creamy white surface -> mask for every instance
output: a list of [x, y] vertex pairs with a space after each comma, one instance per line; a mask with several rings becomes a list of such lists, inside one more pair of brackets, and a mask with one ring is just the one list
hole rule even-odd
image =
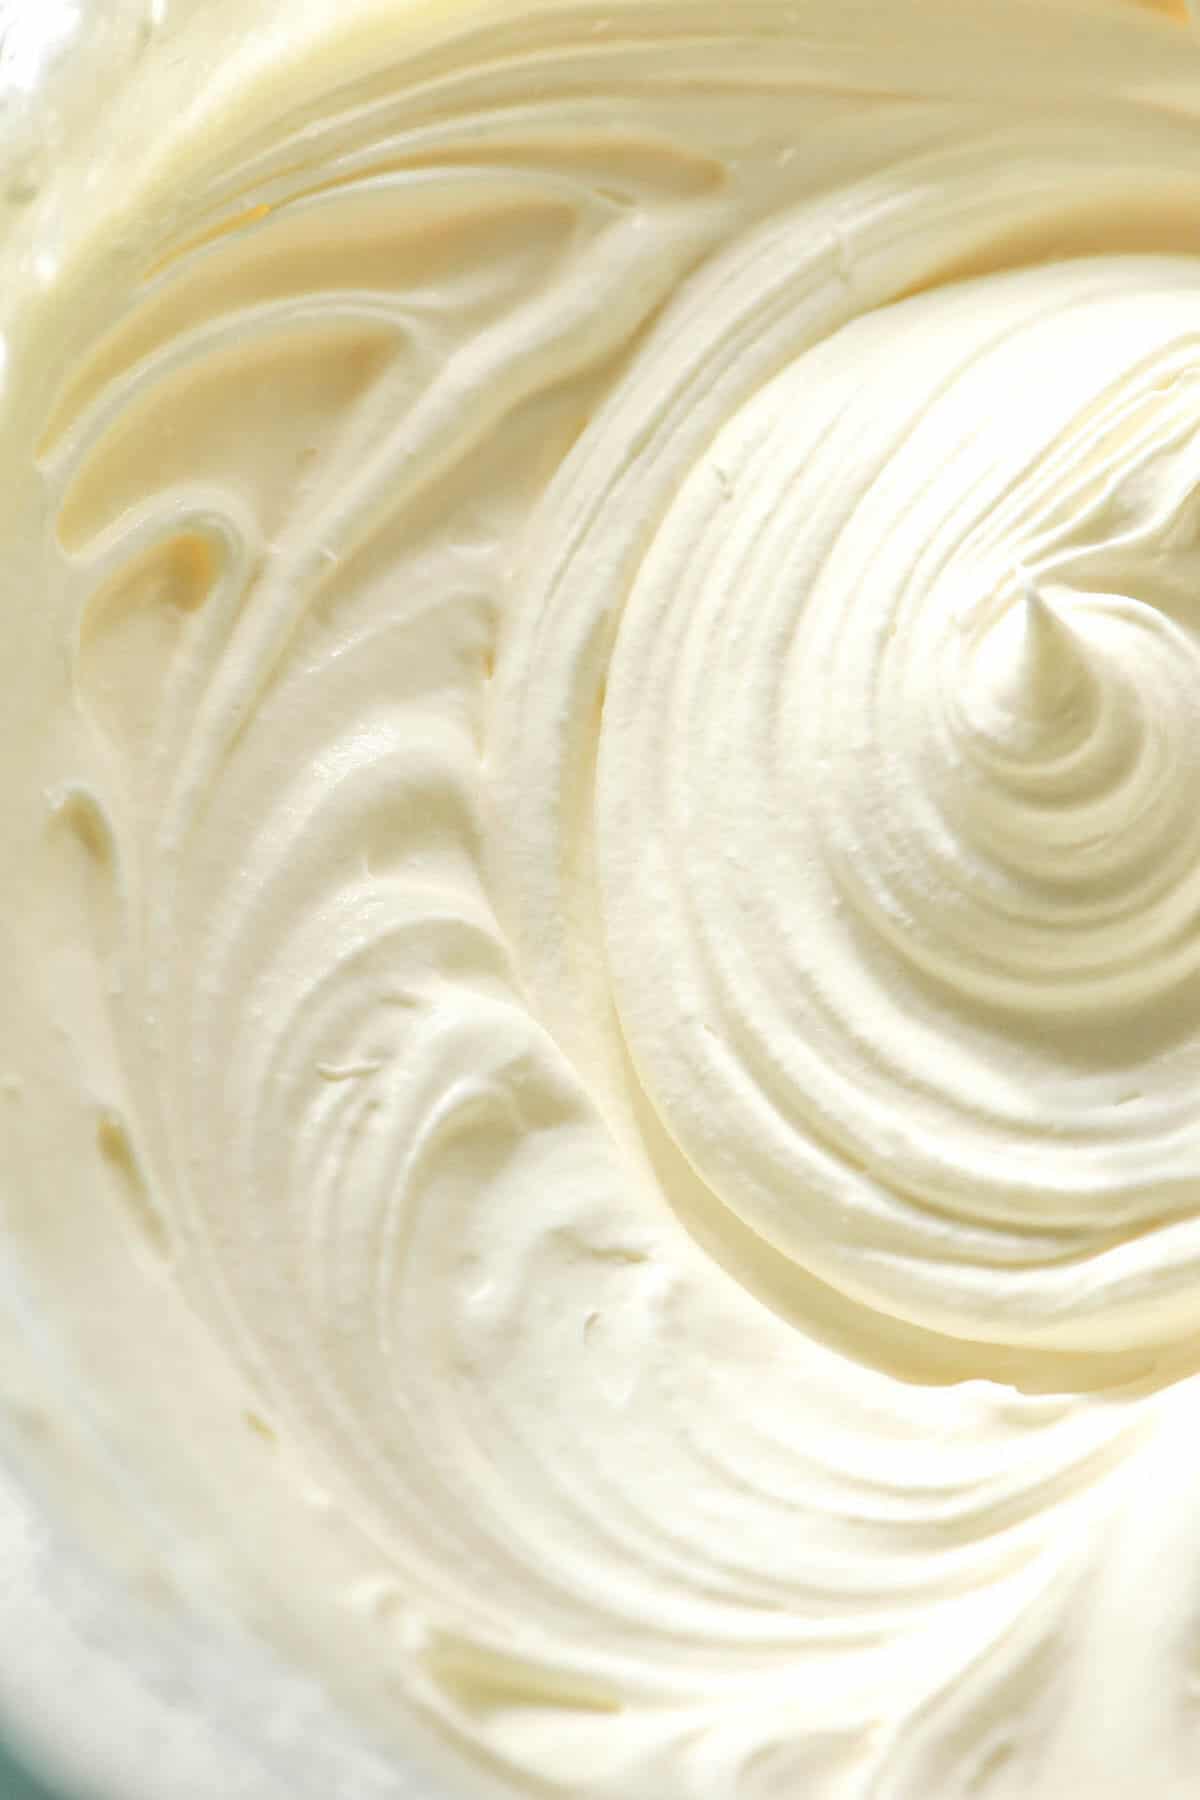
[[1200, 1108], [1200, 350], [1200, 57], [1184, 24], [1127, 5], [670, 4], [349, 9], [211, 90], [101, 206], [11, 326], [0, 840], [12, 915], [0, 1049], [5, 1234], [75, 1360], [104, 1435], [204, 1561], [207, 1585], [384, 1730], [413, 1708], [520, 1786], [625, 1800], [1191, 1795], [1200, 1779]]

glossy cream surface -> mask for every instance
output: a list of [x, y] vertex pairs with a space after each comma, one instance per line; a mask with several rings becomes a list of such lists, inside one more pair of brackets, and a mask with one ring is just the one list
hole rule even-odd
[[1200, 1785], [1200, 50], [1181, 16], [1098, 0], [474, 5], [321, 6], [215, 76], [102, 182], [11, 309], [4, 421], [6, 591], [0, 628], [0, 866], [7, 872], [0, 1156], [4, 1233], [106, 1441], [182, 1542], [203, 1547], [206, 1590], [317, 1676], [378, 1735], [419, 1717], [512, 1789], [600, 1800], [1175, 1800]]

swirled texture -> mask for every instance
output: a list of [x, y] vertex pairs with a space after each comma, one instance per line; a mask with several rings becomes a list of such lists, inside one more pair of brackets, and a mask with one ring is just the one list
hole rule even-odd
[[104, 1428], [249, 1616], [379, 1726], [415, 1711], [519, 1789], [628, 1800], [890, 1800], [1194, 1794], [1199, 1777], [1200, 823], [1200, 57], [1182, 20], [1119, 4], [657, 0], [593, 10], [530, 4], [352, 13], [202, 97], [21, 315], [5, 424], [12, 581], [0, 774], [16, 948], [6, 1024], [8, 1229], [77, 1355]]

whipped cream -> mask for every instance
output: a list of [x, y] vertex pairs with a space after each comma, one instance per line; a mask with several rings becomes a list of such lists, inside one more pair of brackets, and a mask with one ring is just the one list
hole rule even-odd
[[378, 1736], [422, 1720], [500, 1782], [592, 1800], [881, 1800], [1193, 1794], [1199, 1777], [1200, 819], [1200, 56], [1181, 17], [1099, 0], [911, 0], [881, 11], [824, 0], [573, 4], [314, 7], [220, 72], [72, 228], [13, 308], [6, 393], [0, 860], [8, 875], [1, 1061], [5, 1240], [76, 1370], [81, 1405], [184, 1547], [203, 1547], [205, 1592], [319, 1677]]

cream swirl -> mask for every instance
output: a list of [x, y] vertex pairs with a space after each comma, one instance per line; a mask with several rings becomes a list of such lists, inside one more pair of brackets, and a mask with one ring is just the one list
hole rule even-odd
[[240, 1611], [384, 1732], [415, 1713], [523, 1790], [660, 1800], [1191, 1793], [1196, 1776], [1195, 1322], [1200, 1279], [1200, 936], [1197, 338], [1200, 60], [1182, 24], [1121, 5], [914, 1], [867, 19], [817, 0], [359, 10], [227, 71], [17, 313], [4, 435], [14, 586], [0, 750], [0, 854], [13, 871], [8, 1232], [74, 1351], [96, 1414], [162, 1512], [205, 1551]]
[[[1171, 374], [1186, 346], [1196, 288], [1191, 264], [1121, 259], [963, 281], [847, 324], [754, 393], [690, 472], [637, 573], [612, 660], [598, 775], [601, 886], [619, 1009], [639, 1071], [669, 1128], [717, 1193], [807, 1269], [895, 1315], [965, 1337], [1098, 1349], [1189, 1330], [1197, 1273], [1191, 1068], [1139, 1095], [1146, 1048], [1126, 1024], [1176, 1010], [1200, 948], [1200, 831], [1194, 811], [1200, 662], [1188, 625], [1136, 598], [1101, 592], [1105, 550], [1164, 530], [1162, 517], [1130, 526], [1128, 493], [1192, 431]], [[1110, 1036], [1111, 1056], [1072, 1070], [1068, 1042], [1081, 1028]], [[1080, 339], [1112, 346], [1099, 396], [1094, 362], [1065, 362]], [[1017, 390], [1023, 401], [1011, 429], [981, 431]], [[1044, 598], [1023, 568], [1035, 556], [1059, 584]]]

